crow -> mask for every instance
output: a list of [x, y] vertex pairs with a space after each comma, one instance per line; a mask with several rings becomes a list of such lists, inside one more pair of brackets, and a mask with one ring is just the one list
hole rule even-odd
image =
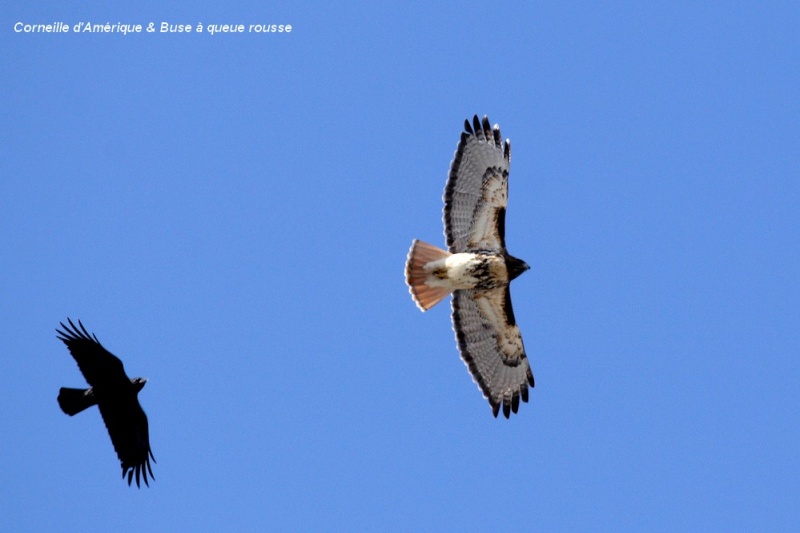
[[68, 318], [69, 327], [60, 322], [64, 331], [56, 329], [58, 339], [66, 345], [90, 387], [86, 389], [61, 388], [57, 399], [60, 407], [67, 415], [72, 416], [92, 406], [97, 405], [121, 464], [123, 480], [127, 476], [129, 487], [135, 474], [136, 486], [140, 488], [140, 476], [144, 479], [145, 485], [149, 487], [147, 473], [154, 479], [150, 464], [151, 457], [155, 461], [149, 442], [148, 420], [138, 401], [138, 394], [148, 380], [141, 378], [128, 379], [121, 360], [105, 349], [94, 334], [90, 334], [79, 320], [79, 328]]

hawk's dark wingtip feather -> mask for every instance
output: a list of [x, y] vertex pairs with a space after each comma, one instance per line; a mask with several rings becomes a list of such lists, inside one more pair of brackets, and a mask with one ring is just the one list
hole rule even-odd
[[488, 142], [493, 141], [494, 137], [491, 125], [487, 115], [484, 115], [482, 122], [482, 128], [484, 136]]
[[512, 413], [517, 414], [521, 400], [527, 403], [528, 399], [528, 393], [527, 388], [521, 388], [521, 393], [514, 393], [510, 401], [506, 400], [502, 400], [498, 402], [489, 401], [492, 411], [494, 417], [497, 418], [502, 406], [503, 416], [507, 419], [509, 419]]
[[498, 125], [495, 125], [493, 129], [493, 133], [495, 145], [499, 147], [500, 146], [502, 145], [502, 138], [499, 127]]
[[[471, 135], [473, 132], [472, 128], [470, 124], [469, 119], [465, 119], [464, 126], [466, 134], [467, 133]], [[463, 134], [462, 137], [463, 138], [464, 138]]]
[[480, 120], [477, 115], [474, 115], [473, 120], [473, 128], [475, 136], [479, 138], [484, 136], [483, 133], [483, 129], [482, 129]]

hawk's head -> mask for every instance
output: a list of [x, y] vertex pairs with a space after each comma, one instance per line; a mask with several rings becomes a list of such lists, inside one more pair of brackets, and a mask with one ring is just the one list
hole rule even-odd
[[505, 258], [508, 274], [509, 282], [516, 278], [524, 272], [530, 269], [530, 266], [524, 261], [510, 255], [506, 254]]

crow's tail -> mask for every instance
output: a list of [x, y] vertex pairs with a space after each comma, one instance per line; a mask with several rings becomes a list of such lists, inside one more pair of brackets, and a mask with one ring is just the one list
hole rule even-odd
[[60, 407], [64, 413], [70, 416], [74, 415], [97, 403], [92, 389], [61, 388], [57, 399]]

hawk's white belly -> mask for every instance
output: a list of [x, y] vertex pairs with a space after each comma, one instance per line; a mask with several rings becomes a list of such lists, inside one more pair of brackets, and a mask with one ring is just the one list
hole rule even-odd
[[424, 269], [428, 274], [425, 284], [431, 287], [441, 287], [449, 290], [486, 289], [498, 287], [508, 283], [507, 269], [504, 260], [501, 256], [490, 254], [462, 253], [456, 253], [445, 258], [430, 262], [425, 265]]

